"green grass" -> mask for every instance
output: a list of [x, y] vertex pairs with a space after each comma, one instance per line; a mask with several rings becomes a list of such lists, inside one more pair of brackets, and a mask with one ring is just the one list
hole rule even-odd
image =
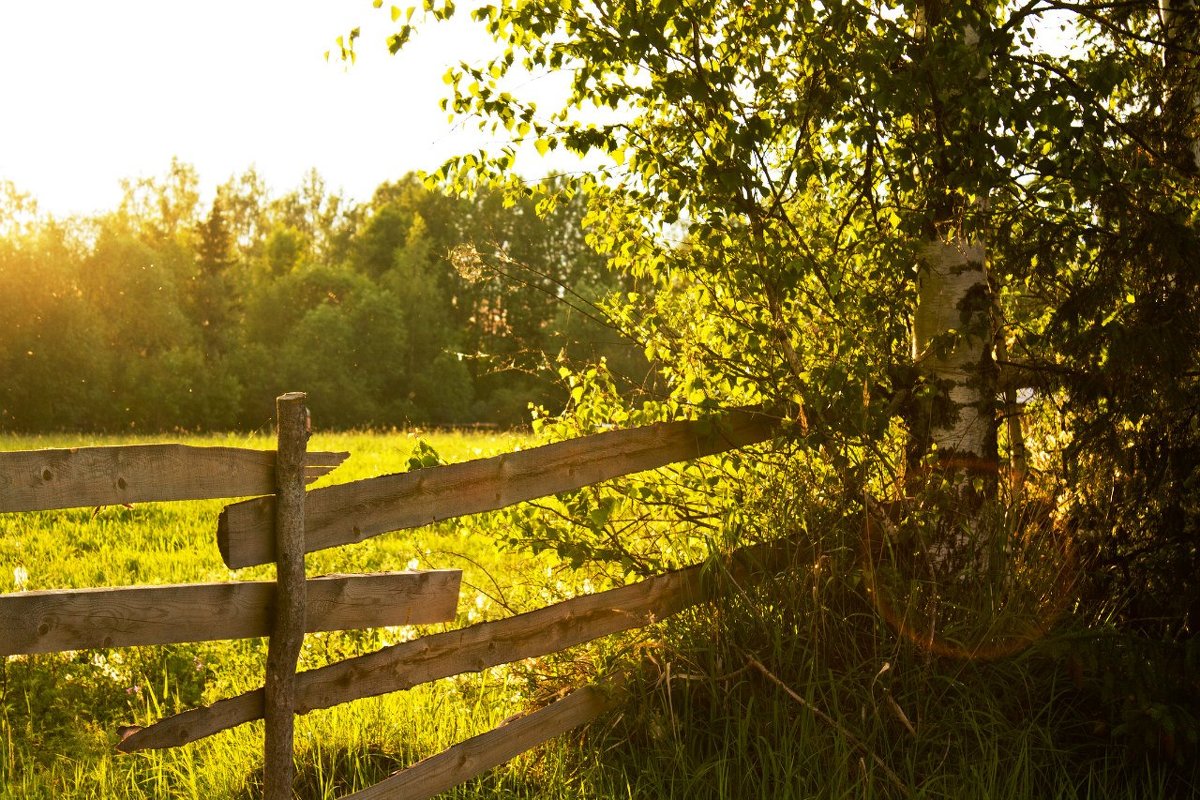
[[[147, 722], [171, 712], [261, 685], [266, 640], [249, 640], [11, 657], [4, 662], [0, 711], [0, 796], [17, 798], [118, 797], [249, 797], [260, 765], [261, 724], [249, 725], [176, 750], [130, 755], [114, 753], [118, 725]], [[225, 501], [166, 503], [0, 515], [0, 591], [271, 578], [271, 566], [229, 571], [220, 560], [215, 538], [217, 516]], [[492, 726], [521, 708], [506, 673], [494, 671], [302, 716], [297, 723], [297, 766], [306, 797], [324, 797], [372, 784], [406, 761], [428, 755]], [[532, 587], [545, 577], [548, 562], [498, 547], [485, 516], [375, 538], [355, 545], [308, 555], [308, 574], [455, 567], [465, 572], [458, 626], [505, 613], [497, 604], [496, 584], [505, 586], [504, 602], [524, 607], [539, 601]], [[316, 434], [309, 449], [350, 451], [352, 457], [316, 486], [405, 470], [416, 443], [424, 439], [448, 462], [484, 457], [527, 445], [529, 437], [514, 433], [431, 432]], [[377, 648], [402, 638], [451, 626], [326, 633], [307, 636], [299, 667], [307, 669]], [[6, 437], [0, 440], [0, 449], [9, 450], [151, 441], [141, 438]], [[269, 437], [189, 437], [191, 444], [272, 448]]]
[[[1191, 795], [1195, 771], [1143, 758], [1095, 735], [1098, 713], [1068, 675], [1061, 655], [1073, 645], [1061, 626], [1026, 652], [992, 662], [957, 661], [928, 653], [881, 621], [864, 590], [855, 528], [799, 492], [766, 492], [754, 537], [806, 530], [821, 532], [760, 588], [733, 587], [725, 603], [684, 613], [670, 623], [548, 657], [299, 716], [296, 731], [297, 797], [330, 798], [374, 784], [394, 770], [494, 726], [556, 690], [614, 669], [632, 670], [627, 703], [591, 727], [569, 734], [447, 794], [456, 798], [765, 798], [1165, 798]], [[261, 685], [266, 652], [265, 639], [9, 657], [0, 676], [0, 798], [254, 798], [260, 796], [262, 725], [251, 724], [172, 750], [126, 755], [114, 752], [118, 725], [146, 722]], [[220, 501], [0, 515], [0, 591], [271, 577], [271, 566], [229, 571], [216, 553], [215, 530]], [[503, 547], [503, 518], [488, 514], [308, 555], [308, 574], [456, 566], [465, 572], [458, 626], [544, 604], [586, 576], [563, 569], [547, 553], [538, 558]], [[351, 458], [321, 483], [341, 482], [401, 470], [422, 438], [449, 462], [487, 456], [532, 443], [521, 434], [396, 433], [315, 435], [310, 449], [350, 451]], [[301, 669], [318, 666], [446, 625], [309, 635], [301, 655]], [[132, 438], [0, 437], [0, 450], [141, 441]], [[265, 437], [206, 437], [189, 443], [272, 447]], [[752, 658], [763, 664], [775, 680], [748, 666]], [[795, 485], [817, 484], [812, 476], [798, 476]]]

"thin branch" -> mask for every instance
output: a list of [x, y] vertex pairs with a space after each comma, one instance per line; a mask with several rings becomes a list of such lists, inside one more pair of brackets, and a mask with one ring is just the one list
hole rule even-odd
[[807, 709], [819, 719], [834, 729], [854, 746], [872, 759], [898, 789], [907, 797], [912, 797], [911, 790], [889, 766], [860, 739], [854, 735], [836, 720], [803, 698], [752, 656], [748, 656], [747, 664], [760, 672], [763, 676], [783, 690], [786, 694], [803, 707]]

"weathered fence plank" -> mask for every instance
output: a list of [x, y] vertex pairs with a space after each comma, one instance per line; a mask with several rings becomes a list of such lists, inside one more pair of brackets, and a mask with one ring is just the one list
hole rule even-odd
[[[173, 643], [266, 636], [270, 634], [276, 583], [271, 581], [68, 590], [34, 591], [0, 595], [0, 656], [92, 648]], [[325, 576], [308, 581], [307, 632], [452, 621], [455, 617], [461, 578], [460, 570]]]
[[[582, 596], [509, 618], [425, 637], [299, 674], [295, 711], [302, 713], [362, 698], [398, 691], [441, 678], [555, 652], [613, 633], [642, 627], [711, 597], [713, 589], [704, 565], [696, 565], [605, 592]], [[142, 729], [117, 746], [125, 752], [178, 746], [263, 717], [263, 691], [259, 689], [170, 717]], [[786, 541], [752, 546], [737, 552], [728, 562], [728, 574], [738, 580], [770, 571], [762, 565], [773, 564], [797, 550], [797, 542]]]
[[343, 796], [341, 800], [382, 800], [386, 798], [402, 798], [406, 800], [426, 800], [507, 761], [536, 746], [594, 719], [614, 706], [612, 694], [594, 684], [578, 689], [546, 706], [451, 747], [441, 753], [425, 759], [364, 790]]
[[[274, 493], [275, 451], [223, 447], [200, 447], [176, 444], [149, 444], [99, 447], [0, 452], [0, 512], [18, 512], [142, 502], [244, 497]], [[349, 453], [309, 453], [305, 463], [305, 478], [309, 483], [340, 465]]]
[[[778, 420], [752, 410], [742, 409], [695, 421], [668, 422], [627, 430], [606, 432], [485, 459], [385, 476], [310, 491], [306, 499], [306, 549], [312, 551], [356, 542], [387, 532], [420, 526], [455, 517], [499, 509], [523, 501], [580, 488], [609, 479], [733, 449], [766, 440], [776, 431]], [[218, 526], [218, 544], [224, 560], [232, 569], [274, 561], [273, 533], [274, 497], [264, 497], [230, 505], [223, 511]]]
[[277, 397], [278, 453], [275, 474], [276, 497], [274, 534], [276, 558], [277, 587], [265, 674], [264, 800], [287, 800], [293, 796], [294, 701], [297, 678], [295, 670], [305, 634], [306, 610], [304, 464], [309, 427], [305, 392], [292, 392]]

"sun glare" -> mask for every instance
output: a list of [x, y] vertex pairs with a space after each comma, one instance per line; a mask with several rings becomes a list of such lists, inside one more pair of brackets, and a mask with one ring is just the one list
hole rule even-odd
[[[389, 15], [372, 8], [370, 0], [348, 2], [215, 0], [199, 6], [131, 0], [100, 4], [75, 1], [54, 4], [10, 3], [1, 4], [0, 103], [6, 118], [0, 129], [0, 177], [36, 198], [40, 210], [59, 216], [113, 209], [121, 196], [120, 179], [162, 174], [174, 156], [196, 167], [207, 190], [253, 165], [272, 188], [285, 189], [298, 184], [306, 171], [314, 166], [330, 185], [361, 201], [368, 199], [377, 185], [415, 169], [431, 169], [461, 150], [486, 146], [477, 131], [451, 129], [437, 102], [446, 87], [440, 78], [449, 64], [485, 57], [489, 42], [463, 20], [423, 31], [400, 56], [389, 56], [385, 41], [391, 26]], [[357, 25], [362, 28], [356, 64], [349, 66], [337, 59], [335, 39]]]

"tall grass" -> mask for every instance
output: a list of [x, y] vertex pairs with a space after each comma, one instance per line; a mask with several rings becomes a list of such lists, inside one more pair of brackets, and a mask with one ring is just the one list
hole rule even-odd
[[[1034, 619], [1020, 629], [1042, 631], [1040, 638], [1008, 651], [971, 657], [972, 647], [931, 648], [925, 638], [898, 629], [895, 618], [880, 614], [863, 546], [864, 518], [813, 498], [822, 476], [795, 470], [763, 494], [745, 538], [791, 537], [797, 543], [790, 562], [772, 565], [766, 580], [753, 583], [728, 580], [723, 601], [691, 610], [657, 632], [628, 703], [594, 748], [606, 753], [603, 765], [593, 764], [597, 796], [673, 798], [956, 798], [1162, 798], [1200, 795], [1200, 773], [1195, 764], [1149, 757], [1107, 737], [1104, 726], [1108, 713], [1072, 674], [1070, 655], [1078, 641], [1093, 638], [1082, 617], [1060, 616], [1052, 627]], [[1023, 613], [1056, 613], [1058, 604], [1019, 606]], [[979, 618], [976, 626], [987, 635], [1007, 625]], [[1008, 598], [999, 599], [995, 613], [1017, 614]], [[1057, 572], [1038, 565], [1029, 572], [1054, 581]], [[974, 601], [966, 607], [976, 615], [985, 604]], [[901, 602], [895, 586], [890, 600]]]
[[[630, 675], [620, 710], [446, 794], [466, 798], [956, 798], [1169, 798], [1192, 794], [1196, 770], [1147, 760], [1104, 739], [1104, 713], [1072, 673], [1069, 655], [1090, 634], [1084, 620], [1067, 616], [1021, 652], [989, 660], [957, 658], [935, 652], [880, 613], [863, 554], [863, 519], [821, 498], [820, 474], [784, 474], [785, 485], [766, 488], [740, 540], [793, 537], [795, 556], [758, 583], [727, 581], [723, 599], [641, 631], [604, 640], [566, 653], [299, 716], [296, 729], [297, 797], [330, 798], [371, 785], [400, 767], [499, 724], [560, 688], [616, 672]], [[266, 649], [263, 639], [6, 658], [0, 676], [0, 798], [254, 798], [260, 796], [262, 723], [250, 724], [171, 751], [116, 755], [117, 726], [147, 721], [261, 685]], [[229, 571], [214, 546], [216, 517], [222, 504], [214, 501], [0, 516], [0, 591], [270, 577], [270, 566]], [[506, 549], [502, 518], [484, 515], [308, 555], [309, 574], [429, 567], [462, 567], [465, 592], [456, 626], [545, 604], [557, 581], [581, 580], [552, 560]], [[422, 437], [449, 462], [484, 456], [526, 445], [521, 435], [397, 434], [316, 435], [309, 447], [353, 453], [326, 483], [400, 471]], [[400, 628], [309, 635], [300, 668], [315, 667], [423, 632]], [[0, 449], [79, 445], [77, 439], [0, 438]], [[209, 437], [192, 443], [274, 446], [264, 437]], [[904, 615], [903, 585], [895, 583], [887, 598]]]

